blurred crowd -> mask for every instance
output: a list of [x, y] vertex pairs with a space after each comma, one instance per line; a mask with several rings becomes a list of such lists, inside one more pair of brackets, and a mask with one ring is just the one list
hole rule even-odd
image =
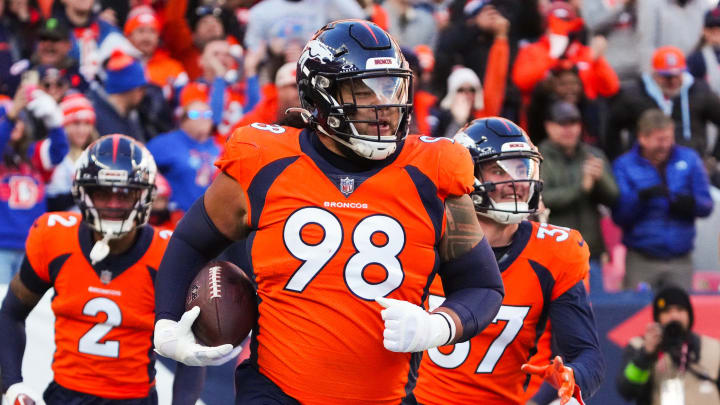
[[450, 137], [476, 117], [503, 116], [521, 124], [543, 154], [544, 210], [541, 220], [581, 230], [592, 251], [591, 289], [603, 290], [603, 271], [613, 259], [608, 254], [608, 226], [620, 231], [625, 252], [623, 285], [627, 290], [673, 283], [692, 289], [693, 266], [691, 257], [696, 218], [708, 216], [714, 207], [710, 189], [720, 186], [720, 144], [716, 141], [720, 115], [720, 8], [711, 0], [244, 0], [0, 0], [0, 239], [0, 282], [7, 282], [21, 263], [26, 235], [34, 219], [46, 211], [75, 210], [71, 192], [74, 163], [85, 146], [101, 135], [121, 132], [147, 144], [159, 167], [158, 194], [150, 223], [170, 229], [217, 174], [213, 163], [221, 152], [225, 138], [236, 128], [256, 122], [303, 126], [300, 116], [284, 112], [299, 105], [294, 65], [312, 33], [330, 20], [350, 17], [370, 20], [389, 31], [400, 44], [414, 74], [414, 109], [411, 133]]

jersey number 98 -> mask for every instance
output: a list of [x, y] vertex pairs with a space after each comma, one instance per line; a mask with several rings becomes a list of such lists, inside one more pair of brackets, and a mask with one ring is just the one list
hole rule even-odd
[[[404, 275], [401, 263], [397, 257], [405, 246], [405, 232], [399, 222], [393, 218], [385, 215], [376, 214], [365, 217], [356, 225], [352, 233], [352, 242], [356, 252], [348, 259], [343, 272], [346, 285], [353, 294], [365, 300], [373, 300], [377, 297], [388, 295], [402, 284]], [[316, 207], [305, 207], [294, 212], [286, 221], [283, 232], [283, 238], [286, 249], [296, 258], [303, 262], [295, 271], [286, 284], [285, 289], [298, 292], [302, 292], [339, 250], [343, 242], [343, 229], [340, 220], [329, 211]], [[380, 265], [387, 275], [383, 281], [375, 283], [367, 281], [363, 275], [365, 268], [371, 264]], [[319, 242], [313, 243], [303, 240], [301, 233], [308, 224], [322, 227], [323, 236]], [[375, 243], [374, 236], [378, 233], [384, 234], [385, 244]]]

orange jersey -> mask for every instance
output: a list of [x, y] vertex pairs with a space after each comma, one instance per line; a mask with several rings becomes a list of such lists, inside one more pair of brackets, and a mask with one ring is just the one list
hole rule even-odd
[[248, 223], [253, 231], [248, 240], [248, 249], [257, 283], [260, 302], [255, 357], [259, 370], [286, 393], [304, 404], [348, 403], [357, 404], [397, 404], [404, 396], [412, 354], [390, 352], [383, 347], [384, 324], [380, 315], [381, 307], [373, 300], [380, 295], [422, 305], [438, 265], [437, 246], [445, 230], [444, 200], [450, 195], [462, 195], [471, 191], [474, 177], [471, 157], [465, 148], [448, 139], [408, 136], [393, 156], [379, 163], [383, 166], [366, 172], [345, 172], [329, 164], [313, 143], [318, 141], [310, 131], [256, 123], [237, 130], [229, 140], [217, 166], [240, 183], [247, 192], [249, 204]]
[[[548, 304], [582, 280], [589, 270], [589, 250], [581, 235], [577, 231], [565, 228], [525, 221], [520, 224], [512, 245], [499, 262], [505, 289], [505, 296], [501, 307], [493, 322], [479, 335], [467, 342], [428, 350], [423, 356], [414, 393], [418, 403], [427, 405], [475, 403], [490, 404], [524, 404], [524, 386], [529, 377], [519, 369], [531, 356], [547, 322]], [[441, 284], [436, 280], [431, 286], [429, 305], [432, 310], [441, 304], [444, 299]]]
[[39, 217], [31, 228], [26, 244], [26, 255], [33, 272], [46, 287], [53, 286], [55, 290], [51, 306], [55, 316], [55, 350], [52, 367], [55, 381], [65, 388], [105, 398], [117, 399], [146, 397], [155, 383], [152, 337], [154, 324], [154, 274], [159, 265], [171, 233], [167, 231], [157, 231], [149, 226], [140, 227], [136, 244], [121, 256], [109, 256], [94, 267], [90, 264], [89, 253], [93, 245], [91, 232], [79, 214], [67, 212], [52, 212]]

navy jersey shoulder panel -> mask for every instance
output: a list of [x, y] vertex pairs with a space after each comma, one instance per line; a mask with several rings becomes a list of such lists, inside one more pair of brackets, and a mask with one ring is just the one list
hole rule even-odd
[[442, 230], [442, 223], [445, 209], [443, 201], [437, 196], [437, 188], [433, 181], [415, 166], [406, 166], [405, 169], [413, 182], [420, 197], [424, 207], [435, 229], [435, 246], [440, 242]]
[[526, 247], [532, 234], [532, 224], [528, 221], [522, 221], [519, 225], [517, 230], [514, 235], [510, 247], [498, 261], [498, 266], [501, 272], [506, 270], [512, 264], [513, 264], [518, 257]]
[[149, 265], [146, 265], [146, 267], [148, 271], [148, 273], [151, 278], [153, 284], [154, 286], [156, 276], [157, 274], [157, 269], [156, 269]]
[[251, 228], [257, 229], [260, 217], [262, 213], [264, 206], [267, 192], [279, 175], [291, 164], [297, 160], [299, 156], [292, 156], [281, 158], [270, 163], [260, 169], [253, 178], [248, 188], [247, 192], [251, 209]]
[[[26, 256], [23, 259], [19, 272], [20, 279], [27, 288], [34, 293], [40, 295], [44, 294], [48, 289], [52, 287], [52, 278], [50, 282], [46, 282], [39, 277], [33, 268]], [[58, 257], [59, 258], [65, 257], [64, 262], [71, 254], [66, 254]], [[56, 258], [53, 262], [57, 260]]]

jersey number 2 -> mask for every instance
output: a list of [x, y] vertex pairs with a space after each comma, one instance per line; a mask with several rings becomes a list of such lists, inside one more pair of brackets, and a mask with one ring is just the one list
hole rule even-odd
[[116, 358], [119, 356], [119, 341], [110, 340], [100, 343], [100, 342], [111, 329], [120, 325], [122, 320], [122, 314], [118, 305], [113, 301], [104, 297], [96, 297], [87, 302], [83, 308], [83, 314], [89, 316], [97, 316], [98, 313], [102, 312], [106, 314], [107, 318], [105, 322], [96, 324], [81, 337], [79, 341], [78, 348], [79, 352], [98, 356]]
[[[397, 257], [405, 246], [405, 232], [399, 222], [393, 218], [385, 215], [371, 215], [362, 219], [355, 227], [352, 233], [352, 243], [356, 250], [346, 263], [344, 270], [344, 278], [347, 286], [354, 295], [366, 300], [373, 300], [379, 296], [386, 296], [402, 284], [404, 277], [402, 266]], [[296, 258], [304, 262], [295, 271], [286, 284], [285, 289], [301, 293], [313, 279], [333, 257], [343, 244], [343, 231], [341, 221], [330, 212], [316, 207], [306, 207], [293, 212], [284, 225], [283, 238], [287, 250]], [[387, 277], [379, 283], [370, 283], [363, 276], [364, 269], [372, 263], [383, 267]], [[310, 224], [322, 227], [323, 235], [321, 242], [313, 244], [304, 241], [301, 235], [303, 228]], [[376, 233], [384, 233], [386, 242], [378, 245], [372, 239]]]
[[[505, 351], [509, 344], [513, 342], [522, 329], [524, 320], [530, 310], [530, 306], [514, 306], [502, 305], [493, 322], [495, 324], [499, 321], [506, 321], [507, 323], [500, 333], [492, 342], [475, 371], [478, 374], [485, 374], [492, 373], [496, 365]], [[455, 344], [452, 352], [445, 354], [434, 348], [428, 350], [428, 355], [432, 362], [440, 367], [448, 369], [453, 369], [458, 367], [464, 363], [470, 352], [471, 341], [464, 342]], [[429, 303], [431, 310], [440, 305], [444, 301], [444, 297], [431, 295]]]

